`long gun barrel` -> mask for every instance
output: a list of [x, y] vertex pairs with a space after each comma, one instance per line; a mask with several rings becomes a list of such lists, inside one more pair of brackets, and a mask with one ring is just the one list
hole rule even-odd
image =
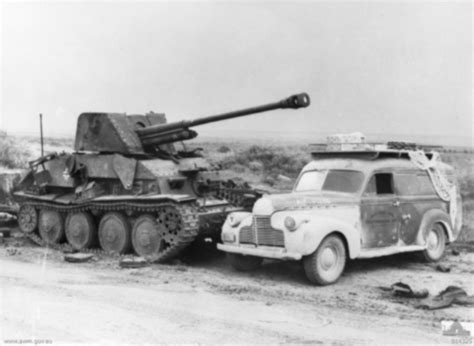
[[211, 116], [200, 118], [193, 120], [187, 120], [166, 124], [162, 124], [151, 126], [141, 129], [137, 129], [136, 131], [144, 146], [154, 146], [193, 138], [197, 136], [196, 132], [188, 129], [191, 127], [233, 118], [274, 110], [279, 109], [296, 109], [310, 106], [310, 100], [309, 95], [305, 93], [301, 93], [289, 97], [278, 102], [263, 105]]

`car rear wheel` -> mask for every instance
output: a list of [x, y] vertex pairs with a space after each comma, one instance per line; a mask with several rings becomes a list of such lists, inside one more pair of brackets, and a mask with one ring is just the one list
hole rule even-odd
[[227, 256], [229, 261], [233, 268], [234, 268], [239, 271], [249, 271], [257, 269], [261, 264], [263, 260], [263, 258], [252, 256], [246, 256], [239, 254], [228, 253]]
[[446, 245], [446, 235], [442, 226], [439, 223], [435, 223], [428, 228], [425, 234], [426, 249], [423, 252], [423, 256], [426, 261], [430, 262], [434, 262], [438, 261], [443, 257]]
[[328, 285], [336, 282], [341, 275], [344, 269], [346, 261], [346, 249], [342, 239], [336, 235], [329, 235], [324, 239], [316, 250], [310, 255], [305, 257], [303, 260], [304, 269], [307, 277], [313, 284], [322, 285]]

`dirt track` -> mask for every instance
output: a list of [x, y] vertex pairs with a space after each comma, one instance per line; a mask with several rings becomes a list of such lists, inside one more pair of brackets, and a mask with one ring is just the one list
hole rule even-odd
[[204, 257], [191, 253], [183, 260], [192, 264], [156, 265], [139, 269], [120, 269], [116, 258], [98, 258], [92, 263], [72, 264], [64, 262], [60, 252], [39, 248], [16, 239], [20, 247], [0, 246], [0, 342], [6, 343], [12, 340], [24, 340], [51, 341], [55, 344], [72, 343], [181, 343], [185, 342], [210, 343], [372, 343], [450, 343], [451, 339], [441, 334], [440, 320], [447, 319], [474, 320], [473, 309], [457, 306], [435, 311], [414, 309], [414, 302], [394, 298], [378, 288], [401, 280], [415, 288], [427, 288], [434, 295], [449, 285], [459, 285], [473, 295], [473, 253], [463, 252], [458, 256], [449, 255], [442, 263], [452, 267], [451, 273], [439, 273], [432, 266], [418, 262], [412, 255], [397, 256], [384, 259], [351, 262], [339, 283], [329, 287], [313, 287], [308, 284], [299, 263], [270, 262], [254, 273], [237, 273], [230, 268], [222, 255], [209, 249]]

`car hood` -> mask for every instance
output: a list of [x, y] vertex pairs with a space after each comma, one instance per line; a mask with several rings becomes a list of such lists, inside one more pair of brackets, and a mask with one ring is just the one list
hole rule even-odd
[[333, 192], [319, 192], [317, 193], [292, 193], [269, 195], [260, 198], [254, 205], [253, 213], [259, 215], [269, 215], [276, 211], [289, 210], [316, 209], [340, 206], [355, 205], [359, 202], [357, 197], [349, 194]]

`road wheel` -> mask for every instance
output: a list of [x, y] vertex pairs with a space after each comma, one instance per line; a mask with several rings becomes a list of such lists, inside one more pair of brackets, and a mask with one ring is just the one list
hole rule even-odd
[[47, 210], [41, 210], [39, 214], [39, 219], [38, 223], [39, 233], [41, 237], [48, 245], [52, 244], [56, 244], [64, 240], [65, 233], [64, 222], [63, 216], [59, 212], [55, 211]]
[[161, 235], [165, 232], [164, 226], [157, 223], [156, 218], [151, 215], [141, 215], [134, 223], [132, 231], [132, 243], [134, 251], [139, 255], [150, 261], [154, 261], [158, 259], [160, 254], [164, 247], [164, 242]]
[[131, 245], [131, 229], [128, 219], [120, 213], [112, 212], [104, 215], [101, 219], [99, 226], [98, 234], [100, 246], [105, 252], [110, 253], [123, 254], [129, 252]]
[[435, 223], [426, 230], [425, 235], [425, 243], [427, 247], [423, 252], [423, 256], [426, 261], [430, 262], [434, 262], [438, 261], [443, 257], [446, 245], [446, 235], [443, 228], [441, 224]]
[[252, 256], [246, 256], [239, 254], [228, 253], [227, 256], [229, 261], [233, 268], [234, 268], [239, 271], [251, 271], [257, 269], [261, 264], [264, 258]]
[[38, 225], [38, 215], [36, 209], [30, 205], [23, 205], [19, 210], [17, 217], [19, 227], [22, 232], [27, 233], [31, 233], [35, 231]]
[[76, 250], [80, 250], [88, 248], [92, 246], [96, 238], [96, 227], [95, 222], [91, 214], [86, 212], [70, 213], [66, 219], [66, 237], [70, 245]]
[[304, 269], [307, 277], [313, 284], [322, 285], [328, 285], [336, 282], [341, 275], [344, 269], [346, 261], [346, 248], [341, 238], [336, 235], [328, 235], [321, 243], [315, 252], [303, 259]]

